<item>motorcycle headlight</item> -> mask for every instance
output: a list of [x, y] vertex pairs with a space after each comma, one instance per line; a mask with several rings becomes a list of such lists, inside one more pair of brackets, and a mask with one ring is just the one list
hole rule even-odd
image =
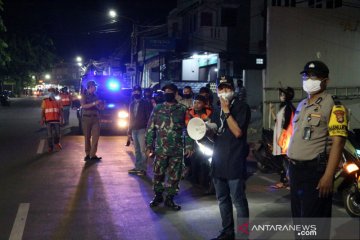
[[128, 112], [124, 111], [120, 111], [119, 113], [118, 111], [118, 117], [121, 118], [128, 118], [129, 115]]
[[354, 163], [349, 163], [345, 165], [344, 168], [348, 174], [350, 174], [354, 172], [359, 170], [359, 167]]
[[79, 95], [76, 97], [80, 100], [82, 98], [81, 95]]
[[55, 99], [58, 101], [61, 99], [60, 96], [56, 95], [58, 96], [55, 96]]

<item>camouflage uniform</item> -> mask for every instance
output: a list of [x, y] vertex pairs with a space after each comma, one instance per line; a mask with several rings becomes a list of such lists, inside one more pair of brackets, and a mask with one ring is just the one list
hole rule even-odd
[[184, 145], [183, 140], [185, 138], [185, 150], [193, 150], [193, 141], [186, 135], [183, 138], [183, 131], [186, 134], [185, 127], [185, 116], [187, 108], [183, 105], [178, 103], [170, 105], [166, 104], [160, 104], [155, 107], [149, 120], [145, 137], [147, 149], [153, 150], [153, 146], [155, 145], [154, 154], [155, 152], [154, 167], [153, 166], [154, 175], [153, 188], [155, 193], [163, 193], [165, 189], [164, 183], [166, 170], [168, 175], [167, 186], [167, 191], [168, 195], [172, 196], [176, 195], [179, 189], [179, 183], [181, 178], [182, 170]]

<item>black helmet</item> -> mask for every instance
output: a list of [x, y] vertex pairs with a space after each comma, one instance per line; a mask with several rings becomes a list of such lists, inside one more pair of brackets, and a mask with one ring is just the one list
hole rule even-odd
[[65, 93], [68, 92], [68, 88], [67, 87], [63, 87], [61, 90], [61, 92]]
[[287, 89], [283, 88], [279, 88], [279, 92], [283, 92], [285, 94], [285, 98], [288, 102], [289, 101], [293, 100], [295, 93], [294, 94], [294, 89], [290, 87], [285, 88]]

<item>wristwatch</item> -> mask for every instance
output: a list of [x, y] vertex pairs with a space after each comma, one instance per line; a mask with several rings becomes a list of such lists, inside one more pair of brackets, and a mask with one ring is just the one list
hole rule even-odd
[[224, 112], [225, 119], [228, 119], [231, 115], [230, 111], [229, 113], [226, 113]]

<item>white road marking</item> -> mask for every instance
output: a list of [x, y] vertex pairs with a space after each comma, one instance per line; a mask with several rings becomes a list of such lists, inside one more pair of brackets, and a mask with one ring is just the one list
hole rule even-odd
[[45, 139], [41, 139], [38, 146], [37, 153], [38, 154], [44, 153], [43, 152], [43, 151], [45, 143]]
[[21, 203], [18, 210], [9, 239], [10, 240], [21, 240], [23, 235], [24, 230], [27, 217], [30, 205], [30, 203]]

